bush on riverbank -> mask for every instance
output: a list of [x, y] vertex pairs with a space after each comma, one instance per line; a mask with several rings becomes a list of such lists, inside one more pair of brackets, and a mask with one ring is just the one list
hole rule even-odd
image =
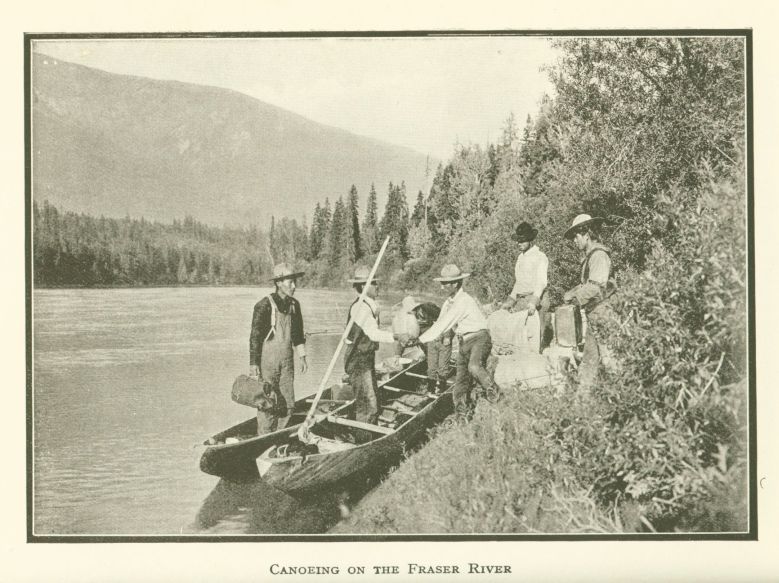
[[514, 389], [497, 405], [480, 402], [471, 423], [435, 430], [434, 437], [425, 447], [409, 456], [382, 484], [362, 501], [350, 518], [338, 525], [333, 533], [510, 533], [561, 532], [570, 533], [621, 532], [634, 527], [635, 520], [617, 505], [605, 509], [598, 506], [576, 476], [575, 465], [557, 443], [562, 429], [555, 421], [560, 403], [550, 389], [539, 391], [521, 391]]

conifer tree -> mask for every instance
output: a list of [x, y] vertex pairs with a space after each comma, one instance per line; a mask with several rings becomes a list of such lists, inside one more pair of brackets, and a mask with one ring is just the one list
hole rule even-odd
[[365, 216], [362, 228], [362, 249], [365, 253], [370, 254], [376, 253], [379, 249], [378, 214], [377, 195], [374, 184], [372, 184], [366, 205], [366, 209]]
[[337, 269], [346, 252], [346, 242], [345, 237], [347, 229], [347, 220], [343, 198], [339, 197], [335, 204], [329, 230], [327, 246], [326, 260], [331, 269]]
[[346, 243], [347, 243], [347, 256], [352, 263], [359, 260], [362, 256], [361, 242], [359, 221], [358, 194], [356, 187], [352, 185], [347, 199], [346, 208], [347, 223], [348, 223]]
[[415, 227], [419, 226], [425, 219], [425, 211], [426, 203], [424, 195], [422, 191], [423, 190], [419, 190], [415, 206], [413, 212], [411, 216], [411, 224]]
[[388, 191], [388, 197], [384, 215], [381, 221], [380, 229], [381, 239], [390, 236], [390, 244], [387, 252], [402, 262], [408, 259], [408, 241], [409, 215], [405, 192], [405, 184], [394, 187], [390, 181]]

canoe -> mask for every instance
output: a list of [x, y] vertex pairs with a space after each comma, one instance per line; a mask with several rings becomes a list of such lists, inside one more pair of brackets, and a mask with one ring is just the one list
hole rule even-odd
[[349, 482], [365, 478], [389, 467], [400, 459], [404, 452], [420, 442], [427, 434], [427, 430], [448, 416], [453, 410], [451, 380], [447, 389], [439, 395], [427, 393], [425, 377], [426, 363], [422, 361], [378, 386], [380, 414], [376, 424], [357, 422], [350, 417], [351, 410], [333, 411], [311, 428], [312, 440], [318, 448], [317, 453], [301, 451], [302, 445], [295, 435], [269, 446], [256, 460], [257, 470], [263, 481], [293, 496], [306, 496]]
[[[255, 416], [214, 435], [202, 443], [205, 447], [200, 459], [200, 469], [207, 474], [229, 478], [257, 478], [256, 458], [271, 446], [286, 442], [297, 433], [300, 424], [304, 421], [313, 401], [313, 395], [295, 401], [293, 412], [285, 428], [258, 436], [257, 431], [257, 420]], [[336, 413], [350, 415], [353, 411], [353, 399], [333, 399], [333, 390], [329, 388], [324, 391], [317, 408], [317, 414]], [[406, 363], [404, 358], [405, 368], [393, 375], [388, 375], [388, 379], [379, 383], [379, 387], [392, 382], [395, 378], [420, 365], [424, 367], [424, 363]]]

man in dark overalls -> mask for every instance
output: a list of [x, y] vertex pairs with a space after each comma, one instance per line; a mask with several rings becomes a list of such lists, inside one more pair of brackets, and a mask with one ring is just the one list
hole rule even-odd
[[[375, 423], [378, 415], [377, 382], [375, 370], [375, 355], [379, 342], [392, 343], [396, 340], [391, 332], [379, 330], [378, 307], [375, 300], [378, 295], [378, 282], [373, 278], [362, 299], [358, 296], [350, 307], [349, 316], [354, 322], [347, 337], [344, 358], [344, 368], [355, 396], [355, 416], [357, 421]], [[362, 294], [371, 270], [366, 267], [358, 267], [355, 271], [354, 277], [348, 280], [353, 286], [357, 294]]]
[[301, 362], [301, 373], [308, 369], [305, 347], [305, 337], [302, 314], [299, 302], [293, 296], [296, 289], [296, 281], [304, 272], [296, 272], [288, 263], [282, 263], [274, 267], [272, 280], [275, 285], [275, 291], [257, 302], [254, 308], [250, 338], [250, 376], [277, 386], [281, 395], [286, 402], [286, 415], [280, 416], [272, 411], [258, 409], [258, 435], [285, 427], [294, 408], [294, 373], [293, 346]]

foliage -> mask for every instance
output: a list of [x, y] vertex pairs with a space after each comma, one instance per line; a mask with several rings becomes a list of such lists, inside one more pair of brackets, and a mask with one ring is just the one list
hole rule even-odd
[[367, 201], [364, 220], [362, 227], [362, 248], [366, 254], [370, 254], [378, 252], [380, 247], [378, 228], [378, 210], [377, 195], [374, 184], [372, 184]]
[[[569, 511], [595, 502], [600, 512], [616, 518], [612, 532], [631, 523], [631, 529], [682, 530], [745, 530], [747, 513], [746, 252], [744, 193], [744, 44], [739, 38], [666, 38], [568, 39], [557, 42], [562, 58], [550, 71], [556, 94], [543, 100], [536, 116], [528, 119], [521, 137], [511, 116], [497, 145], [458, 147], [449, 161], [439, 165], [428, 198], [430, 245], [414, 245], [414, 258], [402, 271], [406, 286], [417, 273], [421, 284], [446, 261], [477, 268], [468, 288], [485, 299], [501, 299], [512, 286], [516, 247], [510, 236], [518, 222], [526, 219], [540, 230], [536, 242], [550, 259], [550, 288], [553, 305], [578, 280], [580, 259], [562, 235], [575, 215], [584, 212], [609, 218], [612, 224], [602, 233], [611, 253], [620, 288], [601, 315], [594, 314], [589, 324], [606, 343], [611, 366], [588, 396], [571, 389], [532, 412], [544, 430], [539, 434], [504, 432], [508, 419], [493, 411], [490, 427], [476, 419], [467, 439], [444, 434], [443, 450], [463, 452], [461, 457], [411, 469], [398, 488], [404, 501], [429, 492], [455, 492], [441, 500], [428, 496], [423, 504], [398, 504], [385, 531], [499, 532], [507, 528], [522, 533], [528, 523], [507, 518], [508, 510], [498, 504], [541, 488]], [[512, 473], [517, 458], [527, 470], [521, 475]], [[538, 458], [554, 460], [545, 470], [537, 465]], [[568, 488], [587, 494], [573, 499]]]
[[[746, 257], [743, 183], [713, 182], [702, 191], [694, 208], [680, 209], [669, 202], [659, 209], [679, 227], [672, 246], [654, 246], [647, 270], [630, 278], [614, 301], [614, 309], [624, 321], [612, 318], [602, 323], [602, 333], [620, 364], [619, 370], [605, 376], [594, 394], [603, 405], [604, 433], [598, 468], [592, 468], [602, 496], [609, 499], [624, 492], [647, 506], [649, 514], [660, 524], [670, 524], [684, 516], [690, 522], [690, 508], [699, 506], [713, 496], [716, 489], [738, 490], [739, 483], [745, 483], [747, 419], [745, 376]], [[745, 519], [745, 508], [722, 527], [733, 527]]]
[[[97, 218], [59, 210], [44, 200], [42, 207], [33, 202], [33, 271], [35, 286], [109, 286], [207, 284], [253, 284], [264, 280], [271, 273], [272, 265], [267, 237], [255, 227], [239, 229], [209, 227], [190, 218], [168, 224], [128, 218], [123, 219]], [[283, 225], [295, 223], [284, 219]]]

